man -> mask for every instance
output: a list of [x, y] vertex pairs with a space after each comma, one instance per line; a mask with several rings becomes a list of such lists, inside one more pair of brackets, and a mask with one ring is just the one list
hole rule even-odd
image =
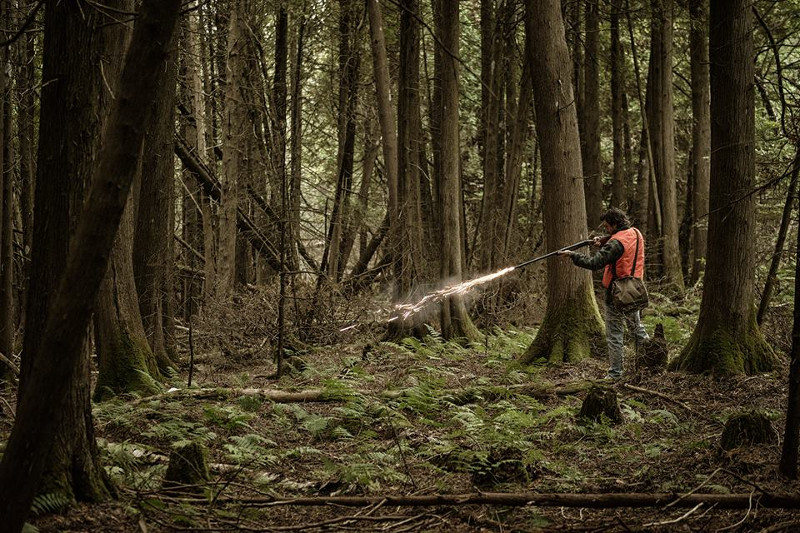
[[603, 238], [595, 237], [595, 246], [602, 246], [596, 255], [588, 256], [574, 251], [561, 251], [558, 255], [569, 255], [576, 266], [592, 270], [605, 267], [602, 283], [606, 289], [605, 302], [605, 315], [607, 342], [610, 366], [605, 379], [617, 380], [621, 378], [623, 370], [623, 343], [625, 323], [627, 322], [635, 337], [636, 346], [650, 339], [641, 323], [639, 311], [630, 312], [626, 314], [614, 308], [611, 302], [611, 283], [616, 278], [631, 275], [642, 279], [644, 271], [644, 240], [639, 230], [631, 227], [628, 217], [621, 209], [611, 208], [600, 217], [609, 237]]

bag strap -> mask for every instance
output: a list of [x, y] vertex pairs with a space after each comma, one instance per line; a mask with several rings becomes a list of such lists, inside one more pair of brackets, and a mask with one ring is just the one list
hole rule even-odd
[[635, 275], [636, 264], [638, 257], [640, 234], [639, 230], [635, 228], [633, 228], [636, 233], [637, 240], [636, 241], [636, 245], [633, 263], [631, 272], [630, 276], [634, 277]]

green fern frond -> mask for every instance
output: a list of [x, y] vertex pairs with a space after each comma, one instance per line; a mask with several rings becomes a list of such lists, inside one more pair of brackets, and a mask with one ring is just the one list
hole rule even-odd
[[72, 499], [63, 493], [47, 493], [45, 494], [37, 495], [33, 500], [31, 507], [31, 512], [36, 516], [40, 516], [44, 514], [53, 513], [60, 511], [68, 506], [72, 503]]

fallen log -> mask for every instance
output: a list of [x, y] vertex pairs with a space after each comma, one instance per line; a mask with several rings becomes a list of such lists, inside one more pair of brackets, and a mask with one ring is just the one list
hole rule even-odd
[[[233, 397], [250, 396], [281, 403], [320, 402], [346, 401], [351, 394], [347, 391], [334, 391], [322, 389], [310, 389], [299, 391], [286, 391], [275, 389], [243, 388], [200, 388], [196, 389], [171, 389], [167, 392], [138, 399], [130, 402], [135, 405], [152, 400], [176, 398], [214, 399], [223, 400]], [[458, 389], [444, 389], [437, 392], [436, 397], [459, 405], [497, 399], [517, 394], [522, 394], [539, 399], [568, 395], [585, 390], [591, 386], [592, 382], [578, 382], [562, 387], [551, 387], [526, 384], [502, 386], [481, 386]], [[387, 399], [398, 399], [419, 393], [418, 389], [400, 389], [380, 392], [380, 396]], [[352, 395], [371, 395], [366, 391], [352, 391]]]
[[323, 506], [334, 505], [354, 507], [363, 507], [380, 504], [390, 506], [442, 506], [487, 505], [550, 507], [607, 508], [635, 508], [667, 506], [689, 508], [702, 504], [709, 507], [713, 506], [719, 509], [742, 509], [757, 508], [800, 509], [800, 494], [768, 494], [660, 493], [603, 493], [581, 494], [559, 493], [503, 493], [479, 492], [462, 494], [347, 496], [314, 496], [290, 498], [272, 497], [244, 498], [219, 498], [216, 503], [227, 503], [255, 507], [286, 505], [309, 506]]
[[172, 389], [160, 394], [146, 397], [130, 402], [135, 405], [150, 401], [164, 399], [183, 398], [204, 399], [225, 400], [232, 397], [248, 396], [281, 403], [321, 402], [340, 401], [344, 398], [339, 395], [320, 389], [312, 389], [294, 392], [271, 389], [241, 388], [201, 388], [199, 389]]

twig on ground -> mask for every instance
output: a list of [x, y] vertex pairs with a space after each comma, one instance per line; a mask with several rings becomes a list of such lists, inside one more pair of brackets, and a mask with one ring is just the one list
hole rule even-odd
[[676, 524], [684, 520], [692, 514], [699, 508], [704, 504], [701, 502], [679, 517], [675, 519], [657, 522], [653, 522], [645, 524], [641, 527], [645, 528], [649, 527]]
[[[713, 472], [701, 483], [696, 487], [683, 496], [686, 496], [690, 495], [696, 492], [712, 479], [722, 468], [718, 468]], [[666, 505], [665, 508], [666, 509], [673, 506], [683, 498], [682, 497]]]
[[750, 494], [750, 504], [744, 517], [738, 522], [726, 527], [718, 529], [717, 532], [725, 531], [728, 530], [733, 529], [737, 527], [745, 522], [749, 516], [752, 509], [752, 498], [754, 491]]
[[624, 383], [623, 387], [633, 391], [639, 392], [656, 396], [673, 403], [699, 417], [716, 424], [723, 425], [720, 421], [706, 415], [699, 413], [683, 402], [660, 392], [635, 386], [630, 384]]

